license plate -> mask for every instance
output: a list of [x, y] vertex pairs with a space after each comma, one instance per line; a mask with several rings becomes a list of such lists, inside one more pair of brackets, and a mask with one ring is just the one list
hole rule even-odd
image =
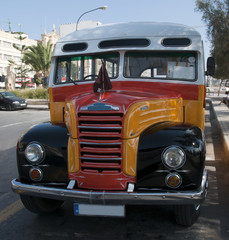
[[27, 104], [20, 104], [21, 106], [25, 106]]
[[124, 217], [125, 215], [125, 206], [123, 205], [107, 205], [81, 204], [74, 203], [74, 214], [77, 215], [96, 216], [107, 216], [120, 217]]

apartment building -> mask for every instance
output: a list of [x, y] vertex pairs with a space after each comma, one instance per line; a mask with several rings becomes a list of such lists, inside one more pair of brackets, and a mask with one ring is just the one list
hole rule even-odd
[[9, 65], [9, 61], [7, 60], [11, 60], [13, 61], [17, 64], [20, 64], [21, 62], [21, 53], [17, 49], [13, 47], [13, 44], [15, 44], [20, 47], [22, 45], [30, 46], [35, 45], [37, 45], [37, 41], [30, 39], [29, 39], [27, 34], [23, 34], [22, 36], [27, 38], [22, 41], [18, 40], [17, 38], [19, 37], [19, 33], [10, 32], [6, 32], [2, 30], [0, 30], [0, 76], [3, 75], [7, 75], [7, 68]]

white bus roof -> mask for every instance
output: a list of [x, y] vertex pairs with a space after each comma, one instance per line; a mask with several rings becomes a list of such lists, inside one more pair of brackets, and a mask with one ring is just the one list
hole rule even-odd
[[[168, 23], [146, 22], [131, 22], [127, 23], [118, 23], [102, 25], [97, 27], [84, 29], [73, 32], [60, 39], [57, 43], [54, 52], [54, 56], [66, 55], [70, 55], [74, 53], [66, 53], [62, 50], [63, 46], [67, 43], [77, 43], [84, 42], [88, 44], [88, 49], [82, 53], [97, 52], [101, 52], [105, 50], [100, 50], [98, 46], [99, 42], [106, 40], [119, 39], [142, 38], [148, 38], [152, 43], [152, 40], [157, 42], [158, 46], [162, 44], [158, 42], [160, 39], [172, 37], [173, 38], [183, 38], [188, 37], [192, 42], [191, 46], [187, 47], [186, 50], [198, 50], [200, 46], [194, 45], [195, 39], [199, 42], [201, 37], [199, 33], [194, 28], [187, 26], [179, 24]], [[147, 48], [155, 49], [152, 45]], [[118, 50], [113, 48], [112, 50]], [[169, 48], [166, 49], [169, 50]], [[79, 54], [79, 52], [76, 53]]]

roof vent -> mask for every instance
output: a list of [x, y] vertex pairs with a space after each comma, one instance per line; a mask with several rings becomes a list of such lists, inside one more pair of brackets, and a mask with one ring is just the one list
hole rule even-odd
[[103, 41], [99, 43], [99, 48], [103, 48], [101, 49], [108, 48], [114, 48], [135, 47], [145, 47], [149, 46], [150, 42], [148, 39], [138, 38], [136, 39], [125, 39], [109, 40]]
[[188, 38], [167, 38], [162, 40], [162, 45], [166, 47], [182, 47], [191, 45], [191, 40]]
[[88, 46], [87, 43], [73, 43], [69, 44], [65, 44], [63, 47], [63, 51], [66, 52], [71, 52], [82, 51], [86, 50]]

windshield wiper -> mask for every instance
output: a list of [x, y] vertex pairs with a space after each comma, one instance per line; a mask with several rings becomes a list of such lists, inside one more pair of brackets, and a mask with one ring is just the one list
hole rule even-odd
[[72, 82], [74, 85], [79, 85], [75, 82], [77, 81], [72, 80], [71, 78], [67, 76], [71, 83]]

